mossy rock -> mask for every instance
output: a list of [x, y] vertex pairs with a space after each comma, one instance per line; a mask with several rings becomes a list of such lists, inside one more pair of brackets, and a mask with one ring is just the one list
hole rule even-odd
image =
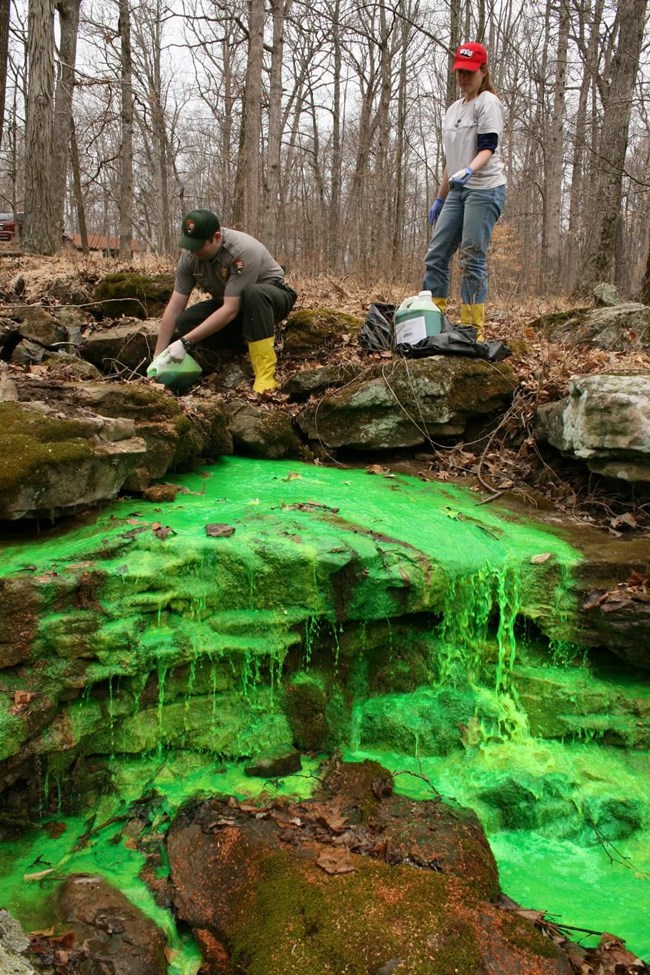
[[328, 720], [328, 694], [325, 680], [321, 676], [301, 673], [284, 683], [284, 708], [292, 733], [295, 746], [305, 751], [318, 753], [328, 750], [336, 737]]
[[114, 318], [125, 316], [143, 319], [160, 316], [173, 292], [174, 279], [172, 274], [163, 274], [147, 276], [133, 272], [117, 272], [106, 276], [96, 285], [95, 294], [97, 302], [105, 316]]
[[26, 409], [14, 403], [0, 403], [0, 447], [3, 458], [3, 464], [0, 470], [0, 491], [8, 491], [23, 481], [37, 476], [40, 468], [57, 463], [72, 463], [86, 459], [93, 453], [88, 440], [88, 424], [81, 420], [66, 420], [54, 419], [32, 410]]
[[333, 309], [323, 308], [302, 310], [290, 316], [284, 327], [284, 354], [289, 355], [299, 355], [320, 352], [325, 348], [330, 348], [341, 343], [344, 335], [356, 334], [362, 326], [362, 320], [356, 317]]

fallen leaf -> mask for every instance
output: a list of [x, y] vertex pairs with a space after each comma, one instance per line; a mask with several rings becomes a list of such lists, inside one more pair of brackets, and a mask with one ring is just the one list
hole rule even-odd
[[213, 523], [205, 525], [206, 535], [209, 537], [227, 537], [232, 536], [235, 532], [235, 527], [224, 523]]
[[638, 522], [634, 514], [627, 512], [612, 519], [610, 522], [611, 527], [616, 528], [624, 525], [633, 528], [638, 527]]
[[169, 535], [173, 535], [177, 533], [169, 526], [164, 526], [160, 523], [156, 523], [151, 527], [155, 535], [162, 540], [165, 540]]
[[552, 557], [553, 553], [546, 552], [535, 555], [531, 557], [530, 562], [534, 564], [539, 564], [543, 563], [547, 561]]
[[330, 848], [323, 851], [317, 859], [317, 865], [327, 873], [331, 875], [355, 872], [355, 866], [353, 857], [346, 848], [342, 848], [334, 849]]
[[36, 696], [34, 692], [31, 692], [22, 690], [18, 690], [14, 692], [14, 704], [17, 706], [23, 706], [27, 704]]

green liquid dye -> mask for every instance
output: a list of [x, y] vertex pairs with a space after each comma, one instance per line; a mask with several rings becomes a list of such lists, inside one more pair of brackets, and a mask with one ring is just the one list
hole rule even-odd
[[[100, 617], [85, 687], [68, 711], [73, 733], [94, 715], [101, 728], [101, 705], [91, 694], [91, 683], [107, 682], [108, 731], [101, 744], [111, 758], [114, 792], [95, 813], [102, 823], [140, 797], [144, 788], [156, 788], [172, 811], [188, 797], [218, 792], [246, 797], [265, 786], [243, 776], [240, 767], [214, 761], [222, 747], [243, 755], [287, 737], [286, 726], [271, 722], [288, 648], [302, 642], [302, 667], [309, 671], [318, 645], [330, 639], [333, 673], [342, 664], [346, 626], [388, 622], [392, 654], [396, 622], [410, 613], [432, 613], [443, 619], [435, 640], [439, 681], [412, 694], [365, 697], [355, 690], [349, 721], [350, 758], [375, 757], [393, 772], [406, 769], [427, 777], [439, 791], [477, 810], [495, 850], [505, 891], [526, 906], [559, 915], [565, 924], [606, 929], [628, 939], [628, 948], [649, 959], [650, 814], [648, 753], [599, 748], [597, 720], [582, 743], [563, 744], [532, 737], [520, 684], [529, 664], [515, 625], [522, 615], [546, 620], [551, 649], [545, 673], [565, 680], [561, 664], [574, 654], [563, 638], [574, 607], [569, 578], [581, 555], [560, 538], [496, 506], [476, 506], [477, 496], [462, 488], [298, 464], [228, 458], [205, 471], [176, 478], [188, 492], [163, 507], [140, 500], [116, 502], [89, 524], [61, 533], [45, 533], [37, 544], [10, 543], [0, 555], [0, 579], [26, 571], [43, 584], [88, 565], [102, 576]], [[176, 954], [169, 972], [188, 975], [199, 968], [197, 949], [180, 938], [137, 876], [143, 860], [121, 842], [110, 844], [120, 828], [102, 830], [83, 851], [68, 857], [75, 840], [89, 827], [79, 819], [65, 819], [67, 830], [56, 842], [40, 830], [0, 848], [1, 901], [28, 929], [50, 926], [44, 895], [54, 880], [26, 884], [22, 876], [43, 869], [42, 861], [60, 865], [57, 872], [100, 871], [163, 927]], [[465, 747], [441, 756], [428, 755], [432, 737], [426, 715], [441, 690], [473, 697], [477, 711], [468, 725]], [[48, 610], [46, 600], [38, 649], [45, 669], [63, 666], [68, 631], [66, 614]], [[370, 706], [396, 717], [411, 736], [400, 755], [368, 739], [367, 713]], [[172, 697], [175, 673], [185, 671], [189, 696], [205, 683], [204, 710]], [[233, 710], [224, 717], [221, 667], [229, 668], [246, 719]], [[280, 794], [309, 796], [314, 780], [307, 762], [305, 773], [278, 783]], [[0, 754], [11, 755], [17, 723], [0, 705]], [[398, 788], [415, 797], [431, 798], [431, 788], [420, 778], [399, 775]], [[594, 822], [609, 845], [629, 857], [634, 869], [610, 862], [594, 833]], [[218, 539], [206, 537], [206, 524], [232, 524], [236, 534]], [[157, 696], [143, 704], [146, 673], [157, 676]], [[130, 758], [116, 751], [132, 745], [150, 753], [150, 758]], [[162, 541], [150, 527], [157, 521], [174, 531]], [[630, 833], [624, 836], [625, 814], [620, 797], [629, 797]], [[177, 745], [196, 750], [176, 755], [168, 749], [175, 733]], [[129, 705], [119, 702], [126, 681], [131, 681]], [[339, 574], [349, 573], [349, 585], [333, 586]], [[500, 807], [499, 791], [513, 795]]]

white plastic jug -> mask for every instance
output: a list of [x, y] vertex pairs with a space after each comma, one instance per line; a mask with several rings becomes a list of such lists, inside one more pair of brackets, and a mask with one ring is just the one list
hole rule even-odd
[[442, 313], [433, 301], [431, 292], [427, 290], [418, 293], [418, 295], [406, 298], [396, 310], [394, 315], [396, 344], [406, 344], [413, 345], [429, 336], [440, 334], [442, 327]]
[[152, 361], [147, 370], [147, 376], [162, 384], [174, 392], [179, 393], [183, 392], [191, 386], [202, 374], [202, 370], [200, 366], [192, 356], [186, 354], [181, 362], [172, 362], [168, 360], [163, 351]]

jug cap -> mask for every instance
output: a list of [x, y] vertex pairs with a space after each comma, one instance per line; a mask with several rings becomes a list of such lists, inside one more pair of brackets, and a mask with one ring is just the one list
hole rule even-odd
[[423, 297], [427, 296], [431, 297], [433, 293], [429, 290], [423, 290], [419, 292], [418, 297]]

